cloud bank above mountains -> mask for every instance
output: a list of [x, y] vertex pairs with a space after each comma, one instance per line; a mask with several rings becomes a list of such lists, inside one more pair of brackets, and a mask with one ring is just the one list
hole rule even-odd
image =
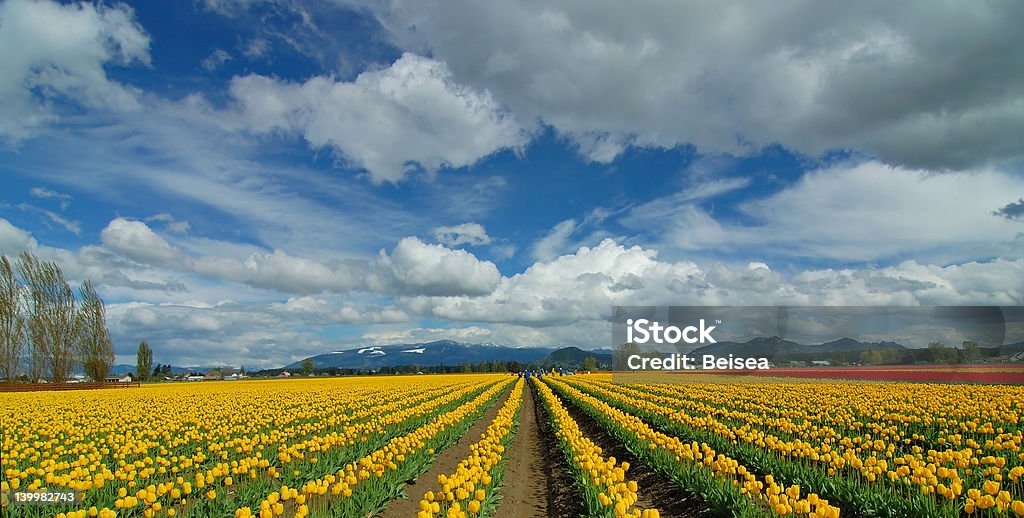
[[[314, 352], [332, 342], [314, 332], [295, 330], [312, 326], [375, 326], [375, 330], [340, 340], [350, 344], [450, 337], [522, 345], [548, 345], [562, 343], [608, 345], [608, 315], [612, 305], [893, 305], [976, 304], [1015, 305], [1024, 295], [1024, 288], [1005, 280], [1024, 276], [1024, 259], [964, 263], [944, 267], [909, 261], [883, 268], [813, 269], [782, 273], [756, 261], [746, 265], [711, 264], [703, 267], [694, 262], [659, 260], [657, 251], [639, 246], [625, 246], [609, 239], [547, 261], [538, 261], [521, 273], [501, 276], [494, 264], [468, 253], [409, 237], [375, 258], [327, 264], [273, 250], [244, 257], [212, 256], [192, 257], [140, 221], [115, 219], [103, 230], [101, 244], [73, 251], [40, 246], [26, 231], [0, 219], [0, 249], [7, 255], [20, 248], [31, 248], [42, 257], [60, 260], [73, 281], [87, 275], [108, 285], [108, 294], [147, 292], [149, 301], [109, 301], [110, 324], [115, 336], [153, 336], [176, 348], [206, 343], [190, 358], [199, 358], [199, 352], [261, 351], [273, 359]], [[421, 319], [451, 323], [443, 328], [410, 326]]]

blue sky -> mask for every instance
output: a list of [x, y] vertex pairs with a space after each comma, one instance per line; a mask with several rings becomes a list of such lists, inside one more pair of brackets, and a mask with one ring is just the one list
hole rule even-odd
[[108, 304], [108, 321], [121, 361], [130, 361], [139, 339], [153, 344], [158, 362], [272, 366], [347, 346], [447, 338], [522, 346], [609, 346], [608, 314], [613, 305], [1021, 304], [1024, 299], [1024, 150], [1018, 137], [1024, 133], [1024, 39], [1013, 24], [1024, 8], [1017, 2], [829, 6], [795, 0], [776, 7], [747, 1], [637, 6], [614, 3], [461, 2], [233, 0], [83, 4], [11, 0], [0, 3], [0, 47], [11, 49], [0, 60], [0, 252], [11, 257], [26, 249], [62, 265], [73, 284], [90, 277]]

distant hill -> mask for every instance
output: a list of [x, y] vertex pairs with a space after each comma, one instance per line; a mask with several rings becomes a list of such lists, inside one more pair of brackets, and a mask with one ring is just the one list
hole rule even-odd
[[805, 345], [775, 337], [766, 338], [760, 337], [742, 343], [730, 341], [724, 341], [697, 348], [688, 354], [698, 356], [702, 355], [727, 356], [731, 354], [737, 357], [766, 357], [770, 358], [782, 355], [809, 353], [822, 350], [820, 346], [813, 346]]
[[859, 352], [878, 349], [902, 350], [906, 349], [903, 345], [893, 342], [886, 341], [880, 342], [862, 342], [849, 338], [843, 338], [838, 340], [822, 344], [820, 348], [830, 352]]
[[543, 358], [530, 363], [530, 367], [543, 369], [558, 368], [573, 370], [578, 370], [583, 368], [584, 362], [587, 357], [593, 357], [597, 360], [598, 368], [602, 370], [611, 368], [613, 357], [613, 351], [609, 349], [586, 350], [582, 350], [576, 347], [565, 347], [551, 352]]
[[726, 341], [697, 348], [689, 354], [698, 356], [706, 354], [722, 357], [731, 354], [735, 357], [765, 357], [771, 360], [783, 359], [796, 360], [809, 360], [842, 359], [848, 361], [856, 361], [863, 352], [878, 350], [895, 352], [901, 354], [908, 350], [905, 346], [894, 342], [863, 342], [850, 338], [844, 338], [818, 345], [808, 345], [786, 340], [776, 336], [768, 338], [756, 338], [742, 343]]
[[1013, 344], [1004, 345], [998, 348], [1000, 354], [1007, 355], [1011, 355], [1020, 352], [1024, 351], [1024, 341]]
[[[689, 354], [701, 355], [710, 354], [718, 356], [732, 354], [737, 357], [773, 357], [784, 356], [806, 359], [812, 356], [822, 357], [833, 355], [843, 355], [855, 359], [861, 353], [867, 351], [892, 351], [907, 359], [927, 360], [928, 348], [909, 348], [893, 341], [863, 342], [850, 338], [845, 338], [817, 345], [806, 345], [784, 340], [778, 337], [770, 338], [757, 338], [741, 343], [725, 341], [698, 348]], [[980, 347], [980, 359], [1011, 355], [1024, 351], [1024, 341], [997, 347]], [[946, 344], [957, 350], [962, 350], [961, 344]]]
[[113, 375], [121, 375], [135, 372], [136, 369], [136, 365], [121, 364], [117, 364], [112, 367], [110, 374]]
[[[380, 368], [416, 364], [426, 366], [442, 365], [455, 366], [467, 363], [472, 364], [495, 361], [517, 361], [524, 364], [541, 359], [554, 350], [550, 348], [514, 348], [491, 344], [482, 344], [462, 343], [449, 340], [441, 340], [431, 342], [363, 347], [331, 352], [310, 357], [316, 369], [329, 369], [333, 368], [375, 370]], [[299, 370], [304, 359], [283, 367], [287, 370]]]

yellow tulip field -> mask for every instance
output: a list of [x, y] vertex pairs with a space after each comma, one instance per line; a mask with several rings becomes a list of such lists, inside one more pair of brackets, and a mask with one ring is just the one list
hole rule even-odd
[[717, 378], [681, 385], [645, 383], [620, 384], [603, 374], [530, 377], [496, 373], [145, 384], [135, 389], [0, 393], [2, 515], [14, 517], [208, 517], [323, 517], [624, 516], [644, 518], [675, 516], [937, 516], [1024, 516], [1024, 389], [1017, 385], [840, 382], [836, 381], [732, 384]]

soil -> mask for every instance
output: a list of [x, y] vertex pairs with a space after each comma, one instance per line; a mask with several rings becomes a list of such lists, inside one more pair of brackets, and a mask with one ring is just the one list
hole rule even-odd
[[[493, 518], [550, 517], [578, 517], [586, 514], [581, 496], [546, 412], [529, 383], [524, 391], [519, 417], [519, 426], [509, 448], [498, 506]], [[630, 462], [628, 477], [639, 485], [638, 508], [657, 507], [663, 517], [689, 518], [710, 516], [703, 501], [681, 489], [665, 476], [649, 468], [592, 418], [563, 398], [563, 403], [584, 434], [603, 449], [603, 456], [615, 456], [617, 460]], [[434, 487], [439, 474], [450, 474], [469, 451], [469, 446], [480, 438], [510, 394], [506, 393], [453, 445], [439, 453], [430, 469], [404, 488], [409, 498], [395, 499], [375, 518], [408, 518], [416, 515], [421, 494]]]
[[662, 518], [684, 518], [712, 516], [705, 502], [697, 495], [687, 492], [676, 484], [667, 476], [651, 468], [627, 449], [622, 442], [612, 435], [599, 423], [566, 398], [562, 398], [562, 402], [572, 418], [576, 421], [584, 435], [601, 448], [603, 457], [614, 456], [617, 462], [626, 461], [631, 465], [626, 475], [628, 480], [635, 480], [638, 486], [637, 508], [657, 508]]
[[511, 394], [511, 389], [507, 389], [457, 442], [437, 454], [430, 469], [405, 486], [404, 490], [408, 497], [394, 500], [374, 518], [406, 518], [415, 517], [419, 510], [420, 499], [426, 491], [436, 489], [438, 476], [442, 474], [448, 475], [454, 472], [459, 462], [468, 456], [470, 446], [481, 439], [481, 436], [497, 415], [500, 409]]
[[582, 499], [562, 450], [559, 446], [548, 415], [538, 400], [532, 385], [528, 382], [520, 410], [519, 427], [510, 449], [500, 493], [502, 497], [493, 518], [548, 517], [577, 517], [585, 514]]

